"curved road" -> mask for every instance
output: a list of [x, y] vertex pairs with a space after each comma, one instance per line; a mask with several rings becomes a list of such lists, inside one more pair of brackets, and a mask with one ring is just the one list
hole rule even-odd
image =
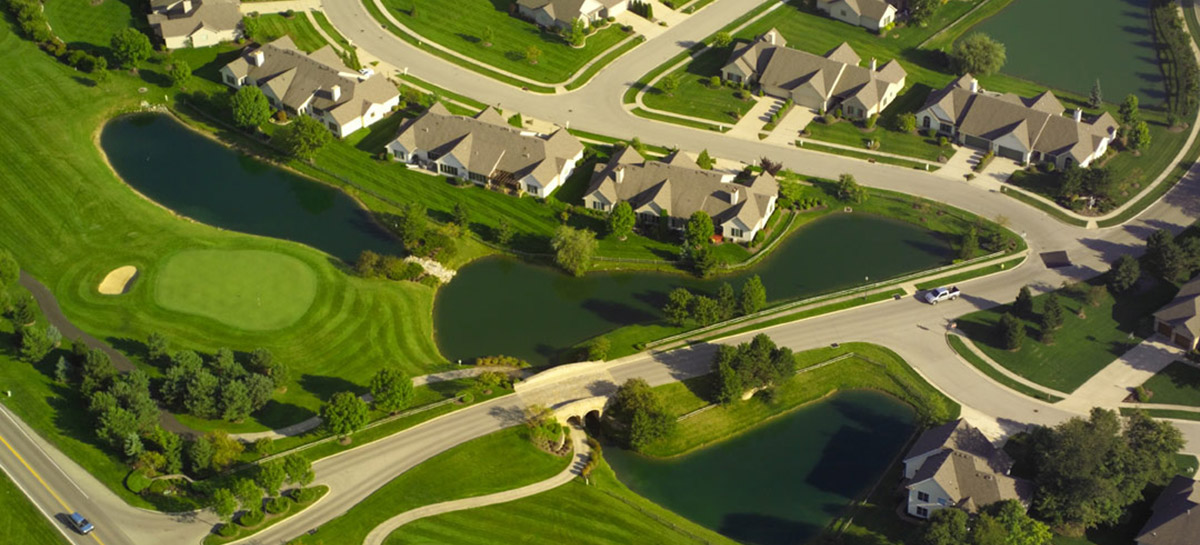
[[[324, 9], [335, 26], [359, 46], [379, 58], [436, 85], [544, 119], [606, 134], [640, 136], [643, 141], [676, 145], [688, 151], [718, 150], [715, 155], [750, 162], [766, 154], [800, 172], [827, 177], [849, 172], [864, 184], [928, 197], [989, 217], [1004, 216], [1014, 230], [1025, 236], [1034, 257], [1013, 271], [962, 284], [966, 295], [955, 304], [924, 306], [911, 298], [849, 310], [763, 330], [783, 345], [803, 350], [835, 342], [866, 341], [889, 346], [942, 391], [963, 405], [967, 417], [992, 420], [1003, 429], [1017, 429], [1030, 423], [1053, 424], [1077, 414], [1012, 392], [959, 361], [942, 338], [954, 316], [1010, 301], [1021, 285], [1030, 284], [1041, 290], [1056, 288], [1064, 279], [1093, 277], [1119, 255], [1141, 252], [1142, 240], [1155, 229], [1168, 228], [1177, 232], [1200, 216], [1200, 182], [1195, 168], [1175, 189], [1131, 223], [1104, 230], [1088, 230], [1064, 225], [1034, 209], [996, 192], [996, 181], [954, 182], [921, 172], [733, 138], [720, 134], [649, 121], [626, 113], [619, 95], [638, 77], [758, 4], [763, 0], [720, 0], [611, 64], [588, 85], [574, 92], [551, 96], [529, 94], [445, 62], [413, 48], [383, 30], [356, 0], [326, 0]], [[612, 386], [571, 377], [543, 382], [533, 389], [456, 411], [405, 431], [315, 463], [318, 483], [332, 487], [325, 499], [299, 515], [267, 529], [253, 538], [254, 543], [283, 543], [342, 514], [396, 476], [448, 448], [519, 422], [524, 405], [589, 397]], [[215, 521], [208, 514], [171, 516], [131, 508], [78, 466], [35, 436], [15, 448], [39, 471], [36, 479], [21, 465], [6, 458], [0, 444], [0, 462], [27, 492], [42, 483], [74, 508], [100, 514], [97, 535], [105, 544], [196, 543]], [[663, 353], [646, 353], [596, 366], [596, 380], [620, 382], [636, 375], [658, 385], [705, 373], [713, 347], [704, 345]], [[1035, 257], [1040, 251], [1066, 250], [1074, 265], [1066, 269], [1048, 270]], [[1192, 452], [1200, 451], [1200, 422], [1179, 422]], [[21, 432], [19, 424], [0, 417], [0, 436], [10, 439]], [[30, 494], [45, 511], [62, 511], [47, 494]], [[752, 335], [746, 333], [720, 342], [742, 342]]]

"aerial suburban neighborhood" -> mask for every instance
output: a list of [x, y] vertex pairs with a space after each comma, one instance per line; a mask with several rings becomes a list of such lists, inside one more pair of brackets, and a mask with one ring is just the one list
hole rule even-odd
[[757, 545], [1200, 545], [1200, 3], [1178, 0], [315, 0], [0, 0], [0, 99], [0, 418], [0, 544], [201, 545], [753, 544]]

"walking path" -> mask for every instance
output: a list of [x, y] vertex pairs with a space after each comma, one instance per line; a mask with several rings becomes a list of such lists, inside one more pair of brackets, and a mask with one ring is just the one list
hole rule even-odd
[[1011, 371], [991, 358], [976, 345], [968, 336], [957, 330], [954, 330], [950, 333], [960, 337], [968, 350], [981, 359], [995, 370], [1010, 379], [1023, 385], [1053, 396], [1060, 398], [1068, 398], [1071, 394], [1063, 392], [1041, 385]]
[[582, 429], [572, 426], [569, 431], [574, 448], [573, 460], [567, 468], [552, 478], [519, 488], [486, 495], [423, 506], [404, 512], [385, 521], [371, 530], [364, 541], [364, 545], [382, 545], [393, 532], [402, 526], [416, 520], [456, 511], [509, 502], [548, 491], [568, 483], [580, 475], [591, 456], [590, 448], [583, 439]]

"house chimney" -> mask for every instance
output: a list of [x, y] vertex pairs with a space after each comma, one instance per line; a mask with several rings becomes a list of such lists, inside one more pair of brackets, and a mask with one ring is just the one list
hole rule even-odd
[[871, 58], [870, 63], [870, 71], [874, 73], [877, 69], [877, 62], [875, 58]]
[[1082, 118], [1082, 111], [1079, 107], [1074, 110], [1073, 117], [1074, 121], [1078, 123], [1081, 122]]
[[191, 0], [184, 0], [181, 2], [182, 12], [186, 14], [192, 12], [193, 5]]
[[729, 200], [731, 205], [736, 205], [739, 201], [740, 189], [733, 189], [728, 191], [729, 195]]
[[341, 89], [340, 85], [333, 85], [330, 90], [331, 96], [333, 101], [338, 101], [341, 97]]
[[255, 51], [250, 54], [252, 65], [260, 67], [265, 63], [265, 53], [260, 49]]
[[974, 94], [979, 92], [979, 84], [977, 79], [972, 79], [971, 82], [970, 91]]
[[768, 42], [772, 45], [776, 45], [776, 32], [773, 30], [767, 33]]
[[619, 184], [623, 182], [626, 166], [619, 166], [615, 171], [615, 182]]

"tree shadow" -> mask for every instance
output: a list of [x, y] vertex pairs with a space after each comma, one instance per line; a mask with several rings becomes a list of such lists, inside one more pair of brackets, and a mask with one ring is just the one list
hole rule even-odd
[[367, 392], [367, 388], [354, 383], [339, 377], [304, 374], [299, 381], [301, 387], [306, 391], [316, 396], [321, 399], [328, 399], [338, 392], [351, 392], [356, 395], [360, 395]]

